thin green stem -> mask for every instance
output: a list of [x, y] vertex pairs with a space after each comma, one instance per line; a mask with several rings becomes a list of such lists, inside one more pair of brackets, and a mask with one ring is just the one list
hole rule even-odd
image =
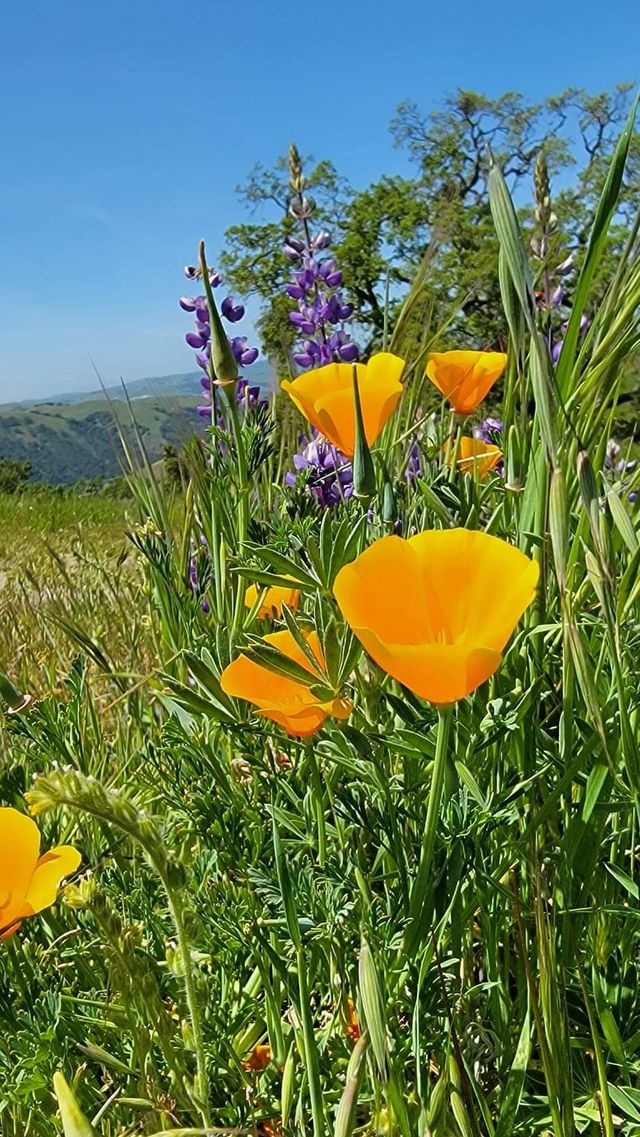
[[156, 866], [166, 891], [170, 911], [176, 930], [176, 934], [185, 986], [185, 994], [191, 1022], [191, 1029], [197, 1069], [197, 1106], [204, 1125], [208, 1127], [211, 1123], [209, 1111], [209, 1090], [201, 1015], [194, 983], [193, 966], [189, 942], [184, 923], [180, 896], [168, 879], [160, 865]]
[[431, 891], [429, 887], [435, 841], [445, 777], [448, 749], [452, 718], [452, 704], [438, 708], [438, 728], [430, 791], [418, 870], [410, 895], [410, 910], [411, 920], [408, 927], [405, 942], [407, 954], [413, 955], [420, 942], [429, 923], [429, 912]]
[[306, 749], [311, 771], [312, 792], [317, 829], [318, 849], [318, 863], [320, 867], [324, 867], [326, 858], [326, 834], [325, 811], [323, 796], [323, 784], [313, 745], [309, 744]]
[[615, 1129], [607, 1076], [607, 1068], [593, 1008], [589, 997], [582, 966], [579, 961], [578, 971], [583, 1000], [587, 1013], [597, 1066], [599, 1085], [599, 1103], [603, 1132], [603, 1137], [615, 1137]]
[[[248, 467], [241, 420], [237, 402], [235, 384], [224, 386], [227, 397], [235, 446], [238, 481], [237, 547], [236, 554], [240, 555], [247, 539], [249, 516], [249, 500]], [[243, 609], [245, 585], [242, 577], [238, 575], [234, 619], [234, 628], [238, 627]]]
[[451, 418], [450, 431], [447, 445], [447, 449], [445, 459], [449, 466], [448, 481], [453, 482], [458, 471], [458, 458], [462, 433], [462, 424], [458, 422], [456, 414], [452, 411]]
[[297, 951], [297, 967], [300, 1007], [304, 1047], [304, 1056], [310, 1096], [314, 1137], [323, 1137], [325, 1129], [325, 1123], [322, 1088], [320, 1078], [319, 1059], [313, 1021], [310, 1008], [308, 984], [304, 956], [304, 949], [301, 945]]

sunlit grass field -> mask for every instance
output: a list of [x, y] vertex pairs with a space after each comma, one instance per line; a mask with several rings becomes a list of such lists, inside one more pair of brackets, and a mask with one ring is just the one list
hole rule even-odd
[[[194, 350], [211, 337], [205, 382], [214, 390], [208, 441], [190, 445], [174, 478], [163, 478], [130, 451], [130, 499], [25, 494], [0, 501], [1, 797], [21, 818], [0, 814], [0, 930], [0, 1130], [4, 1137], [129, 1137], [159, 1133], [415, 1137], [638, 1137], [640, 1130], [639, 884], [640, 758], [639, 746], [640, 520], [633, 454], [614, 447], [618, 392], [633, 383], [640, 340], [640, 268], [636, 228], [605, 286], [598, 281], [604, 238], [616, 210], [633, 120], [619, 141], [567, 311], [553, 326], [543, 263], [531, 264], [506, 184], [496, 167], [489, 178], [508, 340], [504, 353], [447, 341], [446, 330], [413, 321], [425, 284], [420, 276], [380, 347], [354, 374], [347, 341], [326, 371], [310, 367], [269, 406], [238, 383], [236, 358], [219, 321], [203, 247]], [[18, 835], [39, 828], [48, 885], [20, 878]], [[541, 165], [536, 222], [542, 237], [553, 223]], [[303, 174], [293, 153], [291, 181], [302, 202]]]

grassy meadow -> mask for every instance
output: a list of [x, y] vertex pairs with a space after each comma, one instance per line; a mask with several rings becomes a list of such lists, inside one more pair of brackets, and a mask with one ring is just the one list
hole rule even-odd
[[[635, 500], [639, 479], [631, 451], [614, 449], [618, 394], [633, 387], [640, 345], [638, 225], [603, 281], [603, 253], [621, 189], [633, 120], [620, 137], [565, 310], [554, 314], [544, 242], [554, 228], [543, 164], [538, 167], [535, 260], [498, 167], [490, 175], [491, 212], [500, 248], [501, 301], [510, 334], [503, 352], [475, 352], [429, 322], [422, 272], [356, 382], [347, 358], [321, 374], [312, 369], [268, 406], [237, 393], [234, 356], [221, 330], [203, 247], [200, 264], [210, 323], [209, 381], [215, 393], [208, 439], [188, 446], [173, 481], [135, 467], [129, 435], [124, 440], [132, 469], [129, 499], [27, 492], [0, 499], [1, 793], [3, 804], [35, 818], [45, 851], [73, 845], [82, 860], [33, 912], [14, 904], [19, 888], [10, 837], [2, 836], [0, 910], [18, 913], [0, 924], [0, 1132], [7, 1137], [131, 1137], [136, 1134], [374, 1137], [640, 1137], [639, 875], [640, 775], [640, 516]], [[308, 450], [309, 420], [335, 445], [330, 454]], [[303, 202], [304, 180], [293, 153], [291, 185]]]

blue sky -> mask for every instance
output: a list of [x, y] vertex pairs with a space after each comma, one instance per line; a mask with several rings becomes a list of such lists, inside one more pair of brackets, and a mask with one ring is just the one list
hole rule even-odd
[[0, 46], [0, 402], [96, 386], [90, 356], [108, 382], [192, 369], [192, 354], [182, 340], [188, 321], [175, 303], [184, 286], [181, 267], [193, 259], [199, 237], [205, 236], [213, 259], [226, 227], [243, 216], [234, 191], [254, 162], [271, 163], [294, 139], [303, 152], [330, 157], [354, 185], [364, 185], [383, 173], [406, 170], [405, 158], [393, 149], [387, 126], [399, 101], [412, 97], [427, 110], [458, 85], [496, 95], [512, 88], [536, 98], [576, 85], [598, 90], [638, 79], [640, 18], [637, 0], [567, 0], [563, 3], [479, 0], [406, 0], [401, 4], [364, 0], [325, 5], [288, 0], [205, 0], [187, 5], [171, 0], [110, 0], [105, 5], [76, 0], [32, 0], [27, 4], [3, 4]]

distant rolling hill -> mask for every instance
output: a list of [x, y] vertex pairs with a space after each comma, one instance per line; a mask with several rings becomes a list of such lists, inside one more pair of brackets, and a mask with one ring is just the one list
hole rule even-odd
[[[103, 392], [54, 396], [48, 401], [16, 403], [0, 406], [0, 458], [7, 457], [31, 462], [33, 481], [55, 484], [69, 484], [81, 478], [118, 476], [122, 471], [122, 448], [119, 440], [116, 417], [135, 449], [135, 433], [131, 424], [131, 415], [121, 386], [107, 389], [108, 399]], [[195, 406], [202, 400], [198, 373], [137, 380], [126, 385], [132, 411], [151, 462], [160, 458], [166, 444], [181, 445], [194, 433], [203, 433], [206, 422], [195, 413]], [[270, 382], [270, 369], [266, 363], [256, 363], [246, 375], [251, 381], [268, 389]]]
[[[29, 461], [32, 467], [32, 480], [54, 484], [67, 484], [85, 477], [112, 477], [122, 473], [122, 451], [115, 419], [116, 415], [131, 444], [135, 446], [130, 413], [122, 402], [109, 404], [104, 398], [76, 403], [72, 405], [47, 403], [24, 408], [0, 408], [0, 456]], [[204, 421], [195, 414], [197, 395], [136, 398], [132, 403], [135, 419], [150, 460], [159, 459], [167, 443], [180, 444], [195, 432], [203, 432]]]
[[[159, 396], [197, 394], [200, 389], [199, 380], [202, 372], [194, 372], [142, 378], [125, 383], [127, 393], [131, 399], [146, 396]], [[49, 396], [45, 399], [28, 399], [5, 404], [3, 410], [17, 407], [29, 407], [46, 403], [61, 403], [69, 405], [87, 401], [103, 400], [105, 393], [101, 388], [82, 392], [67, 392]], [[259, 360], [245, 373], [249, 381], [269, 390], [272, 382], [272, 370], [267, 361]], [[122, 383], [106, 388], [106, 395], [112, 399], [120, 400], [125, 397]]]

